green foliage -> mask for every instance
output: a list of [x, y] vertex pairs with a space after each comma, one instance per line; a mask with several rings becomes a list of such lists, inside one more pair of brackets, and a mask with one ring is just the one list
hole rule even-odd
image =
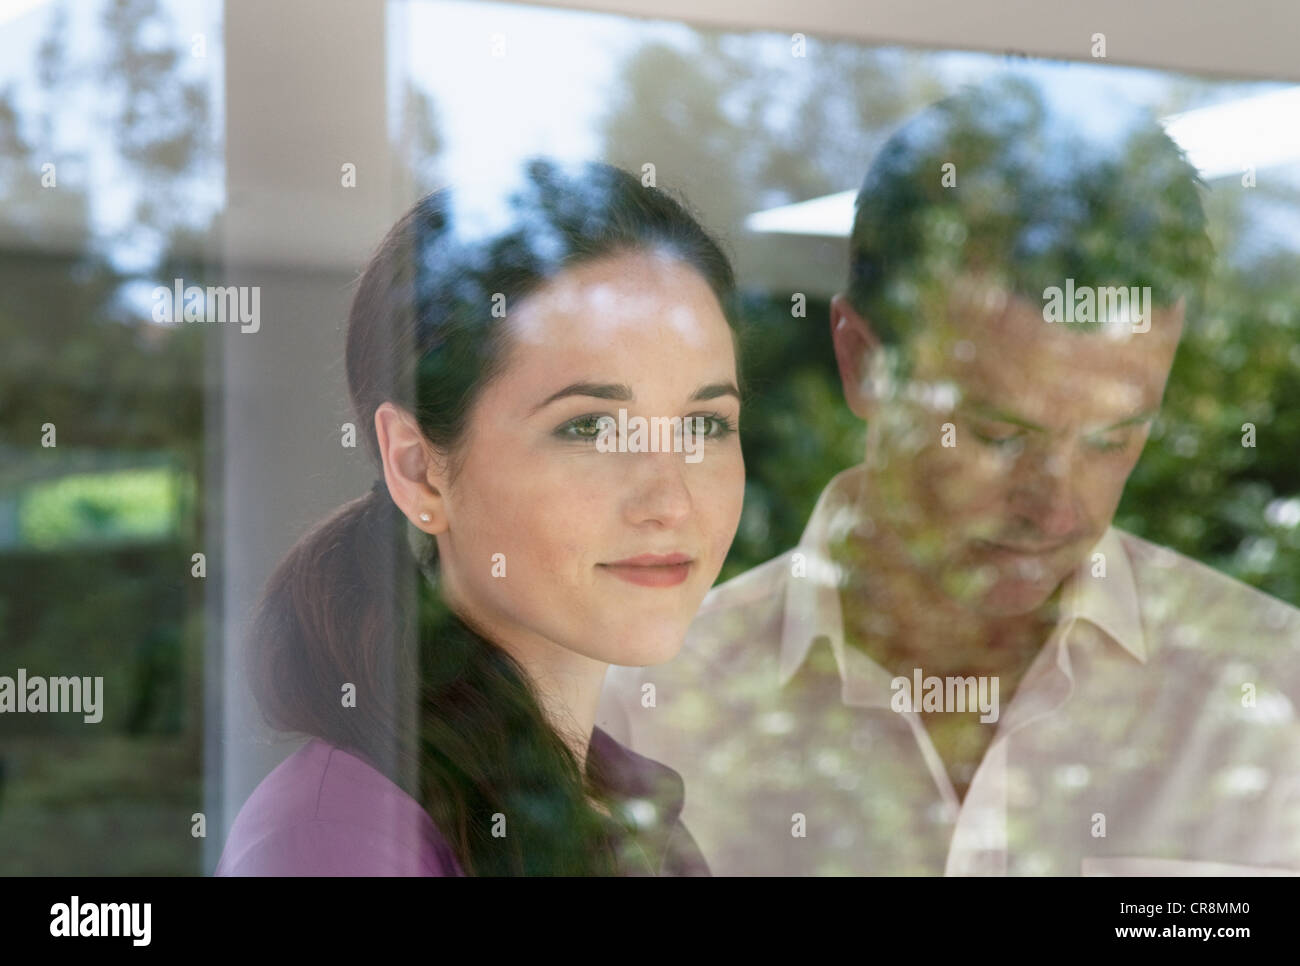
[[173, 536], [182, 503], [182, 480], [165, 468], [92, 474], [69, 474], [34, 488], [19, 507], [19, 537], [23, 544], [43, 549], [95, 540], [119, 542], [134, 539], [158, 539]]
[[[1158, 543], [1164, 544], [1289, 602], [1300, 603], [1300, 508], [1293, 502], [1300, 498], [1300, 312], [1295, 255], [1278, 254], [1242, 269], [1222, 266], [1211, 284], [1206, 317], [1189, 322], [1171, 373], [1160, 419], [1130, 480], [1117, 514], [1117, 524]], [[1246, 422], [1255, 426], [1255, 446], [1243, 445]]]

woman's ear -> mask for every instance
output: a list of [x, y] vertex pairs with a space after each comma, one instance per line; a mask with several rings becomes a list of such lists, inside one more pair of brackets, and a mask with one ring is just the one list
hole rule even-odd
[[843, 293], [832, 297], [830, 308], [831, 335], [845, 399], [851, 411], [861, 419], [868, 420], [876, 402], [868, 376], [873, 361], [881, 348], [881, 343], [868, 321], [857, 313]]
[[385, 478], [393, 501], [416, 527], [430, 534], [441, 533], [448, 528], [447, 510], [445, 498], [445, 460], [439, 459], [409, 413], [386, 400], [376, 410], [374, 418], [376, 435]]

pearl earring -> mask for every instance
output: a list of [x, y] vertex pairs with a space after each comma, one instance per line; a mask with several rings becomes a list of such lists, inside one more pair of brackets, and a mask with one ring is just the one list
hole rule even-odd
[[423, 512], [419, 514], [419, 519], [423, 522], [428, 523], [431, 518], [427, 512]]

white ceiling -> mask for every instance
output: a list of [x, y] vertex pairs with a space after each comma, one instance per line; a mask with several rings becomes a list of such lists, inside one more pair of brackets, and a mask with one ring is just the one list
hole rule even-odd
[[1105, 0], [949, 0], [692, 0], [567, 0], [562, 4], [521, 0], [541, 6], [561, 6], [730, 28], [769, 29], [852, 38], [878, 43], [1022, 53], [1062, 59], [1091, 60], [1092, 34], [1104, 33], [1109, 62], [1246, 78], [1300, 80], [1300, 2], [1293, 0]]

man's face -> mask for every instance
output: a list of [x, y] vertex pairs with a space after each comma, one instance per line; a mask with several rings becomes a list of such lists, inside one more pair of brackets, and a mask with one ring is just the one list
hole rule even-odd
[[1110, 524], [1127, 479], [1140, 454], [1161, 400], [1182, 327], [1183, 306], [1153, 308], [1150, 331], [1134, 334], [1129, 325], [1109, 324], [1099, 331], [1070, 331], [1067, 323], [1045, 323], [1042, 304], [967, 282], [953, 288], [933, 307], [911, 343], [911, 377], [878, 401], [870, 420], [867, 455], [873, 518], [901, 538], [914, 564], [948, 594], [988, 617], [1026, 614], [1040, 607], [1096, 544]]

